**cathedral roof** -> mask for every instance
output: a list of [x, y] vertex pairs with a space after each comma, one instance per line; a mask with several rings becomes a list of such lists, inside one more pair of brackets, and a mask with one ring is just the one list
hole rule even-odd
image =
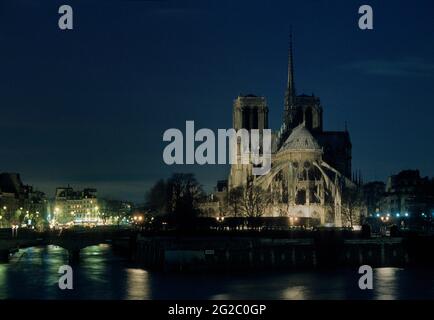
[[309, 131], [310, 130], [306, 129], [304, 123], [302, 123], [294, 129], [282, 146], [280, 150], [288, 150], [286, 149], [295, 150], [316, 150], [321, 149], [318, 143]]

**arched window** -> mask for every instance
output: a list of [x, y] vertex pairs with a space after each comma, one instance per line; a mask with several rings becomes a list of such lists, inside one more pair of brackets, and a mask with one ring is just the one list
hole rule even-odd
[[242, 128], [248, 129], [249, 131], [250, 127], [250, 109], [246, 108], [244, 110], [243, 108], [242, 119]]
[[306, 169], [304, 170], [303, 171], [303, 179], [301, 180], [307, 181], [308, 179], [308, 171], [310, 170]]
[[305, 110], [305, 118], [304, 116], [305, 123], [305, 127], [309, 129], [312, 129], [313, 127], [313, 111], [310, 107]]
[[325, 222], [328, 223], [334, 223], [334, 214], [333, 212], [329, 210], [330, 211], [327, 211]]
[[294, 121], [296, 125], [301, 124], [303, 121], [303, 110], [300, 108], [298, 108], [296, 114], [295, 121]]
[[316, 187], [310, 187], [309, 190], [310, 195], [309, 199], [310, 203], [320, 203], [320, 198], [318, 196], [317, 192]]
[[298, 190], [297, 193], [295, 201], [297, 205], [302, 205], [306, 204], [306, 191], [304, 190]]
[[251, 125], [251, 129], [257, 129], [259, 128], [258, 123], [258, 108], [255, 108], [252, 110], [253, 114], [253, 121], [252, 119], [253, 123]]

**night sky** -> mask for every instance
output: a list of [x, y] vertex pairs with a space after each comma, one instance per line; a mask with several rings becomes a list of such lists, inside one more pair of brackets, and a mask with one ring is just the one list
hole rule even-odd
[[[170, 127], [184, 129], [186, 120], [195, 120], [196, 128], [205, 127], [213, 129], [231, 127], [232, 101], [239, 93], [265, 95], [270, 109], [270, 127], [280, 127], [286, 81], [289, 31], [293, 26], [296, 93], [314, 94], [320, 97], [324, 110], [324, 130], [343, 130], [347, 121], [353, 145], [353, 168], [361, 170], [365, 180], [386, 180], [387, 176], [403, 169], [416, 168], [424, 175], [434, 176], [434, 4], [433, 0], [419, 1], [215, 1], [39, 0], [0, 0], [0, 172], [19, 172], [25, 182], [53, 196], [55, 187], [70, 184], [75, 187], [97, 187], [100, 195], [114, 198], [141, 201], [146, 190], [160, 177], [167, 177], [174, 171], [196, 173], [199, 181], [209, 190], [218, 180], [227, 178], [228, 166], [167, 166], [162, 162], [163, 132]], [[61, 31], [58, 27], [58, 9], [61, 4], [70, 4], [74, 10], [74, 31]], [[372, 5], [374, 12], [374, 31], [363, 31], [358, 28], [358, 7], [364, 4]]]

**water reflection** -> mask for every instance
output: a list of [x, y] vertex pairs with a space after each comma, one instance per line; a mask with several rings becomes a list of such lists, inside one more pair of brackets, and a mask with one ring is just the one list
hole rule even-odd
[[379, 268], [374, 271], [374, 285], [377, 289], [376, 290], [376, 299], [381, 300], [393, 300], [397, 299], [398, 291], [398, 279], [399, 273], [404, 269], [396, 268]]
[[7, 268], [6, 264], [4, 264], [0, 263], [0, 299], [6, 299], [8, 296], [7, 285]]
[[110, 246], [101, 245], [86, 248], [81, 252], [79, 265], [74, 266], [74, 290], [62, 290], [58, 289], [59, 267], [68, 263], [67, 253], [64, 249], [53, 246], [32, 248], [21, 250], [13, 256], [9, 263], [0, 264], [0, 299], [129, 299], [133, 300], [154, 299], [286, 299], [294, 300], [315, 299], [409, 299], [413, 298], [434, 299], [434, 278], [432, 270], [409, 270], [394, 268], [384, 268], [374, 269], [374, 290], [359, 290], [358, 285], [359, 276], [357, 269], [335, 270], [320, 272], [298, 272], [278, 273], [262, 272], [254, 274], [247, 273], [229, 274], [170, 274], [149, 272], [131, 265], [123, 259], [113, 254]]
[[130, 268], [126, 269], [127, 279], [127, 290], [126, 299], [131, 300], [147, 300], [151, 298], [149, 288], [149, 276], [148, 272], [142, 269], [137, 269]]
[[282, 290], [280, 299], [291, 300], [302, 300], [315, 298], [316, 299], [345, 299], [346, 295], [346, 286], [349, 281], [349, 275], [347, 271], [337, 270], [336, 271], [318, 272], [314, 273], [310, 272], [303, 272], [293, 273], [286, 276], [287, 280], [284, 289]]
[[107, 268], [109, 268], [107, 258], [108, 251], [110, 250], [110, 246], [104, 244], [100, 244], [102, 245], [88, 247], [81, 250], [80, 257], [80, 265], [78, 266], [80, 269], [80, 273], [86, 277], [86, 281], [89, 282], [101, 284], [107, 284], [108, 280]]
[[307, 299], [306, 293], [307, 291], [307, 287], [303, 286], [296, 286], [288, 288], [282, 292], [282, 299], [285, 300], [303, 300]]

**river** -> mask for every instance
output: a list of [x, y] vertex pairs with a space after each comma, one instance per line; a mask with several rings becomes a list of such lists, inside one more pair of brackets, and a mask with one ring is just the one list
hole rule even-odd
[[85, 248], [81, 253], [81, 261], [74, 269], [74, 290], [59, 290], [57, 283], [59, 278], [58, 269], [67, 262], [67, 252], [61, 248], [53, 246], [29, 248], [18, 252], [12, 257], [9, 263], [0, 264], [0, 299], [171, 299], [434, 299], [434, 272], [430, 269], [374, 268], [374, 289], [361, 291], [358, 287], [358, 277], [357, 270], [340, 270], [313, 272], [266, 273], [261, 272], [242, 274], [168, 274], [157, 272], [149, 272], [133, 265], [113, 253], [108, 244]]

